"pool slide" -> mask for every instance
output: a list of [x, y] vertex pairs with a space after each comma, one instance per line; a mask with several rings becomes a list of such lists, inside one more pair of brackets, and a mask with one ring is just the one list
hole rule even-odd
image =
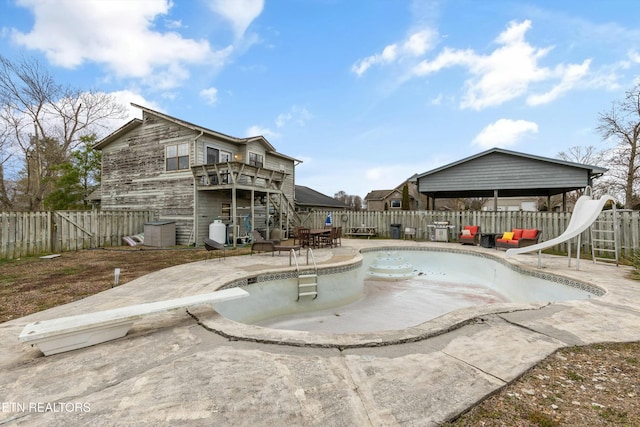
[[544, 242], [521, 248], [511, 248], [507, 250], [505, 256], [508, 258], [514, 255], [519, 254], [542, 250], [560, 244], [580, 235], [584, 231], [588, 229], [597, 218], [605, 205], [609, 200], [615, 203], [615, 199], [609, 195], [605, 195], [595, 201], [591, 196], [583, 195], [577, 201], [568, 225], [564, 232], [559, 236]]

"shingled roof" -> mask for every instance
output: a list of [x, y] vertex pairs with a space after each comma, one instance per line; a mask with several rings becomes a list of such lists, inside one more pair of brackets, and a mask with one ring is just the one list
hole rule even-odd
[[306, 207], [308, 208], [313, 207], [333, 209], [346, 209], [347, 207], [343, 202], [323, 194], [308, 187], [297, 185], [295, 187], [295, 204], [299, 207]]
[[368, 201], [377, 200], [383, 200], [389, 196], [389, 195], [394, 192], [398, 190], [396, 189], [392, 189], [388, 190], [373, 190], [371, 191], [365, 196], [365, 200], [370, 200]]

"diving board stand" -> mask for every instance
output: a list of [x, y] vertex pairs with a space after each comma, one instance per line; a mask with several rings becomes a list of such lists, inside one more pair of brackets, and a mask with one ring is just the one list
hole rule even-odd
[[147, 315], [166, 312], [182, 308], [217, 303], [249, 296], [248, 292], [240, 288], [236, 287], [210, 293], [190, 296], [169, 300], [146, 303], [97, 312], [34, 322], [26, 325], [18, 338], [21, 342], [38, 346], [45, 356], [73, 350], [90, 346], [119, 338], [125, 336], [135, 321]]

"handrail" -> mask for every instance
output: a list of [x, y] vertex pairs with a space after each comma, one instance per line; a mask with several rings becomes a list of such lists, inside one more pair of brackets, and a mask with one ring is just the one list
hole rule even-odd
[[307, 249], [306, 258], [306, 262], [308, 266], [309, 264], [309, 254], [311, 254], [312, 262], [313, 260], [314, 270], [315, 274], [317, 274], [317, 266], [313, 252], [311, 248], [309, 246]]
[[298, 272], [299, 275], [299, 267], [294, 248], [290, 250], [289, 262], [289, 266], [292, 266], [292, 254], [293, 256], [293, 260], [295, 261], [296, 269]]
[[[312, 263], [313, 261], [314, 271], [316, 275], [318, 270], [317, 265], [313, 252], [311, 248], [307, 248], [306, 257], [306, 264], [309, 265], [309, 255], [311, 255]], [[292, 266], [292, 258], [295, 263], [296, 269], [299, 275], [299, 270], [300, 270], [295, 251], [295, 249], [291, 249], [290, 251], [289, 258], [289, 265]]]

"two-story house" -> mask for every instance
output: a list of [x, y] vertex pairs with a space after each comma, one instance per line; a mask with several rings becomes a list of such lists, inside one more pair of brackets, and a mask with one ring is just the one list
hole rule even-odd
[[131, 104], [143, 111], [142, 120], [134, 119], [97, 143], [95, 148], [102, 151], [101, 206], [106, 209], [151, 210], [157, 220], [176, 222], [176, 244], [202, 244], [203, 239], [208, 236], [210, 224], [215, 220], [222, 220], [228, 227], [229, 242], [235, 244], [239, 237], [254, 229], [266, 231], [267, 237], [272, 227], [287, 229], [297, 220], [294, 208], [295, 167], [300, 161], [280, 153], [262, 136], [243, 138], [232, 137], [138, 105]]
[[374, 190], [369, 192], [365, 197], [366, 207], [367, 211], [402, 210], [402, 194], [404, 186], [407, 185], [409, 194], [409, 210], [423, 210], [426, 206], [426, 197], [420, 194], [417, 185], [417, 174], [414, 175], [393, 189], [387, 190]]

